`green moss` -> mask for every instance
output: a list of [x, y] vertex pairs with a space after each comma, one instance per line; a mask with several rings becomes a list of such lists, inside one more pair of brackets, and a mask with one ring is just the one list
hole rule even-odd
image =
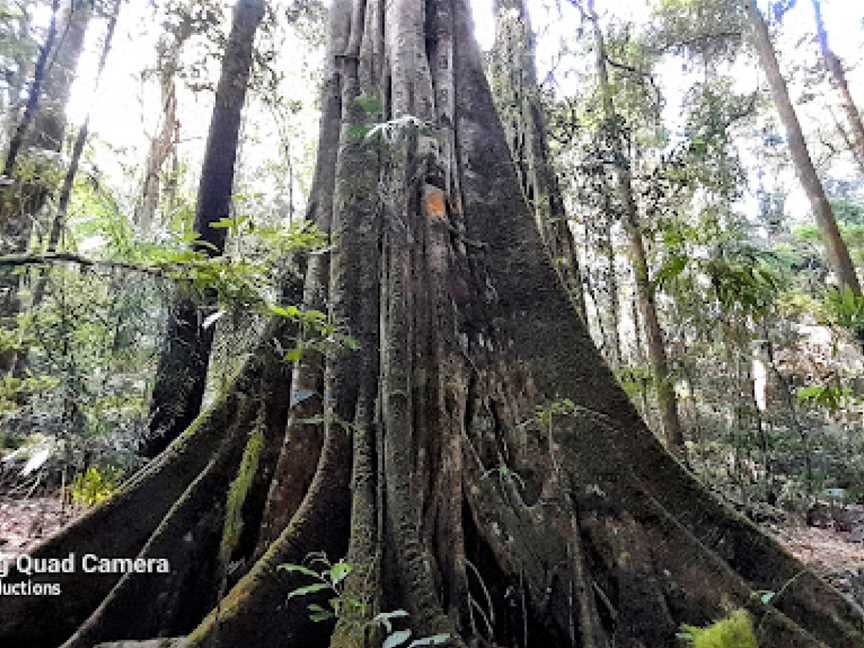
[[249, 436], [237, 474], [230, 486], [227, 497], [225, 519], [219, 555], [221, 563], [226, 566], [236, 545], [239, 540], [243, 525], [242, 518], [242, 509], [258, 466], [264, 440], [263, 433], [257, 428]]
[[683, 625], [683, 632], [680, 636], [695, 648], [759, 648], [755, 635], [751, 618], [747, 611], [740, 609], [733, 612], [728, 616], [705, 628]]

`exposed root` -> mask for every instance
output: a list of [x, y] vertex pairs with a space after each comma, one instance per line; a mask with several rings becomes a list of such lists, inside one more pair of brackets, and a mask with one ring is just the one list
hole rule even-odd
[[276, 645], [293, 645], [316, 646], [327, 639], [321, 635], [323, 629], [309, 622], [307, 608], [308, 601], [296, 599], [286, 600], [287, 595], [294, 587], [309, 584], [277, 569], [284, 563], [301, 563], [312, 552], [323, 551], [330, 556], [343, 556], [347, 545], [349, 508], [348, 483], [350, 472], [350, 440], [342, 431], [336, 431], [327, 435], [315, 478], [301, 506], [288, 526], [253, 567], [190, 635], [184, 647], [233, 648], [240, 645], [249, 648], [270, 648]]
[[352, 495], [350, 540], [347, 561], [353, 568], [346, 582], [343, 596], [342, 615], [338, 620], [330, 641], [330, 648], [364, 648], [374, 631], [368, 623], [380, 610], [382, 558], [379, 519], [378, 515], [380, 504], [378, 496], [375, 439], [375, 433], [370, 427], [368, 408], [358, 407], [358, 428], [353, 435], [353, 464], [351, 486]]
[[[279, 361], [271, 349], [272, 339], [280, 334], [283, 325], [277, 323], [268, 328], [269, 333], [242, 368], [228, 392], [199, 417], [192, 426], [165, 451], [126, 483], [117, 494], [38, 546], [31, 554], [34, 558], [67, 557], [72, 551], [80, 561], [85, 554], [125, 558], [137, 556], [153, 532], [195, 478], [213, 458], [213, 449], [219, 447], [226, 435], [243, 437], [251, 424], [255, 409], [243, 406], [248, 402], [256, 402], [262, 375], [269, 366]], [[63, 593], [60, 597], [0, 597], [0, 635], [14, 644], [37, 648], [54, 648], [66, 640], [100, 603], [120, 578], [119, 574], [84, 574], [79, 563], [72, 573], [34, 575], [27, 578], [35, 582], [48, 581], [59, 583]], [[22, 580], [26, 577], [12, 570], [5, 582]]]
[[[319, 352], [307, 352], [293, 372], [290, 389], [283, 391], [282, 399], [290, 395], [287, 425], [280, 430], [280, 443], [265, 446], [276, 455], [276, 462], [266, 483], [266, 497], [260, 525], [256, 527], [256, 547], [253, 558], [260, 557], [288, 524], [300, 506], [314, 477], [323, 443], [324, 426], [322, 422], [323, 360]], [[326, 283], [329, 264], [323, 256], [315, 256], [308, 264], [303, 303], [307, 309], [325, 309]]]

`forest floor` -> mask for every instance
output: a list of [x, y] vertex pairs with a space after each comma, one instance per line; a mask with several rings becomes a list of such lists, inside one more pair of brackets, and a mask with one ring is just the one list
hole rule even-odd
[[[783, 523], [774, 522], [762, 526], [801, 561], [840, 590], [864, 605], [864, 507], [849, 507], [861, 509], [862, 515], [858, 525], [839, 528], [835, 526], [820, 527], [808, 526], [802, 521], [795, 521], [788, 515]], [[5, 557], [25, 553], [41, 540], [55, 532], [83, 511], [67, 504], [64, 508], [58, 498], [41, 496], [26, 499], [0, 496], [0, 556]]]
[[864, 606], [864, 538], [864, 525], [842, 530], [835, 527], [820, 528], [806, 525], [802, 523], [796, 524], [771, 525], [764, 528], [776, 538], [798, 559], [841, 591], [856, 600], [860, 605]]
[[51, 535], [82, 512], [78, 509], [74, 509], [68, 503], [63, 507], [59, 498], [45, 496], [26, 498], [18, 498], [0, 495], [0, 555], [7, 557], [25, 553], [43, 539]]

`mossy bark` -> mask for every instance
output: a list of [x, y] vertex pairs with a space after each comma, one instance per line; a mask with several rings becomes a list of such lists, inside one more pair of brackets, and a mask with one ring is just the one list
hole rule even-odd
[[[254, 37], [264, 14], [263, 0], [237, 0], [233, 13], [232, 23], [215, 98], [196, 202], [194, 231], [199, 237], [191, 244], [194, 249], [210, 257], [222, 256], [228, 228], [213, 224], [229, 216], [242, 113], [252, 66]], [[204, 393], [214, 328], [201, 326], [206, 313], [214, 308], [215, 295], [206, 290], [202, 304], [191, 295], [187, 286], [178, 290], [170, 310], [168, 324], [157, 368], [151, 400], [149, 430], [139, 449], [144, 456], [153, 457], [166, 448], [189, 424], [198, 414]]]
[[[246, 545], [245, 555], [259, 558], [180, 642], [182, 647], [373, 646], [381, 637], [366, 623], [379, 611], [406, 610], [402, 623], [418, 637], [446, 633], [449, 645], [673, 647], [678, 624], [706, 625], [730, 604], [751, 609], [765, 645], [851, 648], [864, 642], [863, 612], [810, 573], [759, 530], [720, 504], [653, 438], [604, 364], [556, 278], [513, 168], [472, 35], [470, 12], [465, 0], [336, 0], [332, 5], [330, 61], [322, 136], [339, 138], [334, 149], [321, 151], [312, 211], [332, 239], [329, 264], [309, 264], [306, 297], [324, 298], [331, 317], [359, 341], [359, 350], [333, 349], [297, 368], [290, 403], [285, 444], [277, 434], [264, 445], [282, 449], [259, 524], [245, 518], [246, 528], [265, 529], [268, 539]], [[183, 535], [158, 530], [176, 527], [210, 474], [217, 439], [230, 446], [235, 468], [257, 416], [237, 399], [258, 395], [265, 409], [282, 390], [262, 387], [263, 367], [271, 361], [272, 329], [218, 411], [234, 418], [221, 437], [205, 419], [177, 441], [116, 499], [47, 544], [58, 552], [103, 544], [132, 517], [127, 508], [135, 493], [160, 501], [146, 504], [147, 528], [121, 544], [133, 554], [146, 545], [183, 554]], [[92, 579], [70, 580], [64, 597], [54, 601], [0, 599], [0, 641], [37, 648], [54, 648], [88, 618], [112, 585], [91, 594]], [[334, 626], [310, 622], [307, 597], [286, 597], [309, 579], [278, 569], [318, 551], [354, 564], [342, 595], [362, 604]], [[122, 622], [162, 596], [208, 600], [213, 581], [191, 589], [143, 590], [106, 614], [103, 639], [129, 639]], [[298, 407], [320, 410], [320, 450], [298, 458], [290, 436], [306, 427]], [[317, 462], [314, 475], [296, 504], [297, 487], [285, 481], [302, 462]], [[383, 142], [361, 135], [371, 120], [390, 120], [392, 137]], [[781, 592], [770, 609], [751, 598], [757, 588]], [[323, 394], [316, 406], [301, 395], [320, 375]], [[101, 516], [100, 536], [93, 539], [93, 516]], [[384, 114], [372, 117], [368, 108], [380, 102]], [[218, 552], [219, 539], [198, 545]], [[167, 493], [155, 489], [164, 472]], [[177, 626], [152, 631], [170, 637]]]

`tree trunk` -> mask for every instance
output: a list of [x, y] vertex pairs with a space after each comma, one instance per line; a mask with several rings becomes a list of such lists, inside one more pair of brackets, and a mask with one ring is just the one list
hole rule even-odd
[[864, 174], [864, 126], [861, 115], [851, 95], [842, 63], [830, 47], [821, 11], [821, 0], [811, 0], [813, 6], [820, 49], [825, 66], [831, 77], [832, 84], [838, 92], [841, 105], [846, 116], [851, 132], [849, 139], [850, 150], [860, 169]]
[[[57, 211], [50, 224], [47, 245], [47, 252], [51, 253], [56, 252], [66, 226], [69, 205], [71, 201], [74, 182], [77, 175], [81, 157], [89, 136], [90, 111], [79, 128], [73, 145], [71, 158], [60, 190]], [[108, 23], [98, 64], [95, 82], [93, 90], [94, 94], [98, 91], [109, 53], [110, 53], [119, 13], [121, 0], [114, 0], [108, 19]], [[46, 279], [43, 272], [36, 281], [33, 290], [32, 305], [34, 309], [40, 304], [44, 294]]]
[[184, 15], [180, 24], [173, 28], [172, 33], [163, 35], [157, 46], [157, 68], [159, 75], [162, 111], [158, 132], [152, 139], [145, 165], [141, 194], [136, 205], [134, 220], [138, 226], [146, 232], [151, 228], [160, 202], [163, 166], [175, 151], [177, 144], [175, 137], [177, 126], [177, 111], [176, 76], [180, 53], [185, 43], [192, 34], [192, 24]]
[[[864, 614], [751, 525], [719, 504], [656, 442], [608, 371], [556, 278], [515, 174], [483, 71], [467, 0], [336, 0], [331, 6], [331, 30], [318, 161], [309, 214], [330, 237], [330, 259], [311, 258], [303, 292], [307, 306], [323, 299], [330, 317], [360, 342], [357, 350], [337, 349], [304, 358], [289, 381], [273, 342], [293, 335], [277, 322], [270, 327], [229, 393], [114, 497], [35, 550], [35, 557], [101, 554], [172, 559], [171, 575], [33, 575], [30, 580], [63, 582], [61, 597], [0, 597], [0, 642], [30, 648], [52, 648], [77, 631], [64, 648], [89, 648], [98, 642], [183, 636], [174, 647], [373, 646], [381, 641], [367, 624], [376, 613], [404, 610], [409, 617], [394, 620], [419, 638], [447, 634], [446, 645], [671, 647], [680, 622], [704, 624], [730, 604], [750, 608], [765, 646], [851, 648], [864, 642]], [[324, 550], [334, 562], [346, 553], [353, 570], [345, 582], [336, 625], [310, 622], [308, 604], [329, 599], [287, 595], [310, 579], [278, 568]], [[389, 126], [368, 137], [372, 104], [380, 104]], [[756, 589], [778, 592], [771, 607], [751, 596]], [[310, 482], [291, 478], [318, 461]], [[3, 586], [27, 579], [13, 569]], [[311, 383], [324, 391], [313, 400], [305, 388]], [[225, 575], [227, 555], [240, 572]]]
[[585, 318], [585, 304], [581, 273], [574, 238], [570, 229], [557, 177], [552, 167], [546, 133], [544, 113], [535, 71], [535, 44], [525, 0], [496, 0], [494, 4], [497, 30], [490, 66], [491, 83], [495, 90], [496, 107], [504, 129], [519, 179], [529, 205], [533, 210], [539, 231], [560, 279], [581, 317]]
[[[18, 156], [24, 143], [24, 139], [40, 106], [42, 87], [45, 82], [45, 76], [48, 71], [49, 57], [56, 52], [58, 34], [57, 17], [59, 10], [59, 0], [55, 0], [52, 5], [52, 14], [44, 44], [40, 47], [39, 54], [35, 63], [33, 78], [25, 107], [20, 120], [14, 126], [4, 164], [3, 175], [10, 179], [14, 172]], [[75, 9], [74, 4], [66, 15], [70, 18]]]
[[[65, 109], [84, 41], [84, 37], [92, 12], [88, 2], [76, 1], [68, 4], [58, 25], [53, 17], [47, 39], [36, 65], [30, 98], [6, 157], [3, 174], [14, 180], [9, 187], [0, 187], [0, 255], [24, 253], [29, 246], [33, 225], [58, 181], [59, 165], [56, 158], [61, 149], [66, 123]], [[21, 307], [18, 295], [19, 275], [11, 272], [0, 273], [0, 327], [13, 330], [17, 327], [16, 319]], [[7, 374], [15, 365], [18, 355], [14, 349], [5, 349], [0, 354], [0, 374]]]
[[[47, 248], [48, 253], [56, 252], [66, 226], [67, 215], [72, 196], [73, 187], [83, 151], [89, 136], [90, 112], [79, 128], [72, 148], [71, 157], [59, 193], [57, 211], [50, 223], [48, 235]], [[97, 92], [111, 47], [119, 13], [120, 0], [114, 0], [109, 16], [107, 28], [97, 68], [97, 73], [93, 92]], [[48, 277], [44, 268], [36, 276], [32, 284], [32, 295], [29, 308], [33, 312], [42, 302], [47, 284]], [[15, 352], [9, 368], [13, 376], [22, 376], [26, 370], [29, 346], [22, 344]]]
[[861, 288], [846, 245], [841, 236], [831, 207], [810, 156], [796, 112], [790, 98], [786, 83], [780, 71], [779, 65], [766, 23], [754, 0], [744, 0], [744, 5], [751, 28], [760, 63], [766, 76], [777, 111], [784, 126], [798, 177], [807, 195], [826, 250], [828, 261], [841, 287], [850, 289], [856, 297], [861, 295]]
[[639, 221], [638, 209], [632, 189], [630, 164], [619, 127], [620, 116], [616, 112], [609, 82], [604, 38], [592, 0], [588, 1], [588, 14], [594, 28], [596, 67], [608, 138], [616, 162], [614, 167], [617, 195], [622, 213], [623, 226], [629, 240], [630, 260], [633, 267], [640, 318], [644, 329], [649, 362], [651, 366], [663, 436], [670, 451], [683, 457], [685, 451], [684, 438], [679, 416], [677, 398], [670, 374], [664, 339], [657, 312], [654, 289], [651, 282], [647, 257]]
[[[229, 216], [242, 110], [245, 100], [252, 62], [254, 37], [264, 13], [263, 0], [238, 0], [234, 10], [232, 24], [215, 99], [197, 198], [194, 232], [199, 236], [191, 246], [212, 258], [223, 254], [227, 231], [226, 227], [213, 227], [213, 223]], [[185, 290], [180, 290], [175, 296], [157, 369], [151, 400], [149, 431], [139, 451], [145, 456], [153, 457], [167, 447], [198, 415], [203, 397], [214, 328], [201, 326], [207, 310], [212, 308], [213, 294], [205, 294], [203, 307]]]
[[[2, 145], [7, 151], [7, 156], [11, 152], [16, 133], [21, 122], [22, 108], [26, 110], [26, 105], [22, 105], [22, 97], [25, 93], [26, 82], [30, 69], [34, 67], [29, 50], [26, 46], [31, 38], [31, 17], [27, 12], [21, 11], [17, 20], [17, 29], [14, 37], [18, 43], [17, 51], [10, 56], [15, 65], [4, 70], [3, 75], [6, 88], [6, 105], [2, 107], [4, 112]], [[43, 68], [40, 79], [44, 76], [44, 66], [47, 60], [47, 54], [50, 50], [51, 41], [56, 35], [56, 5], [52, 11], [53, 30], [50, 22], [46, 42], [39, 50], [35, 64]], [[35, 98], [36, 94], [31, 92], [29, 97]], [[14, 31], [8, 27], [9, 32]]]

